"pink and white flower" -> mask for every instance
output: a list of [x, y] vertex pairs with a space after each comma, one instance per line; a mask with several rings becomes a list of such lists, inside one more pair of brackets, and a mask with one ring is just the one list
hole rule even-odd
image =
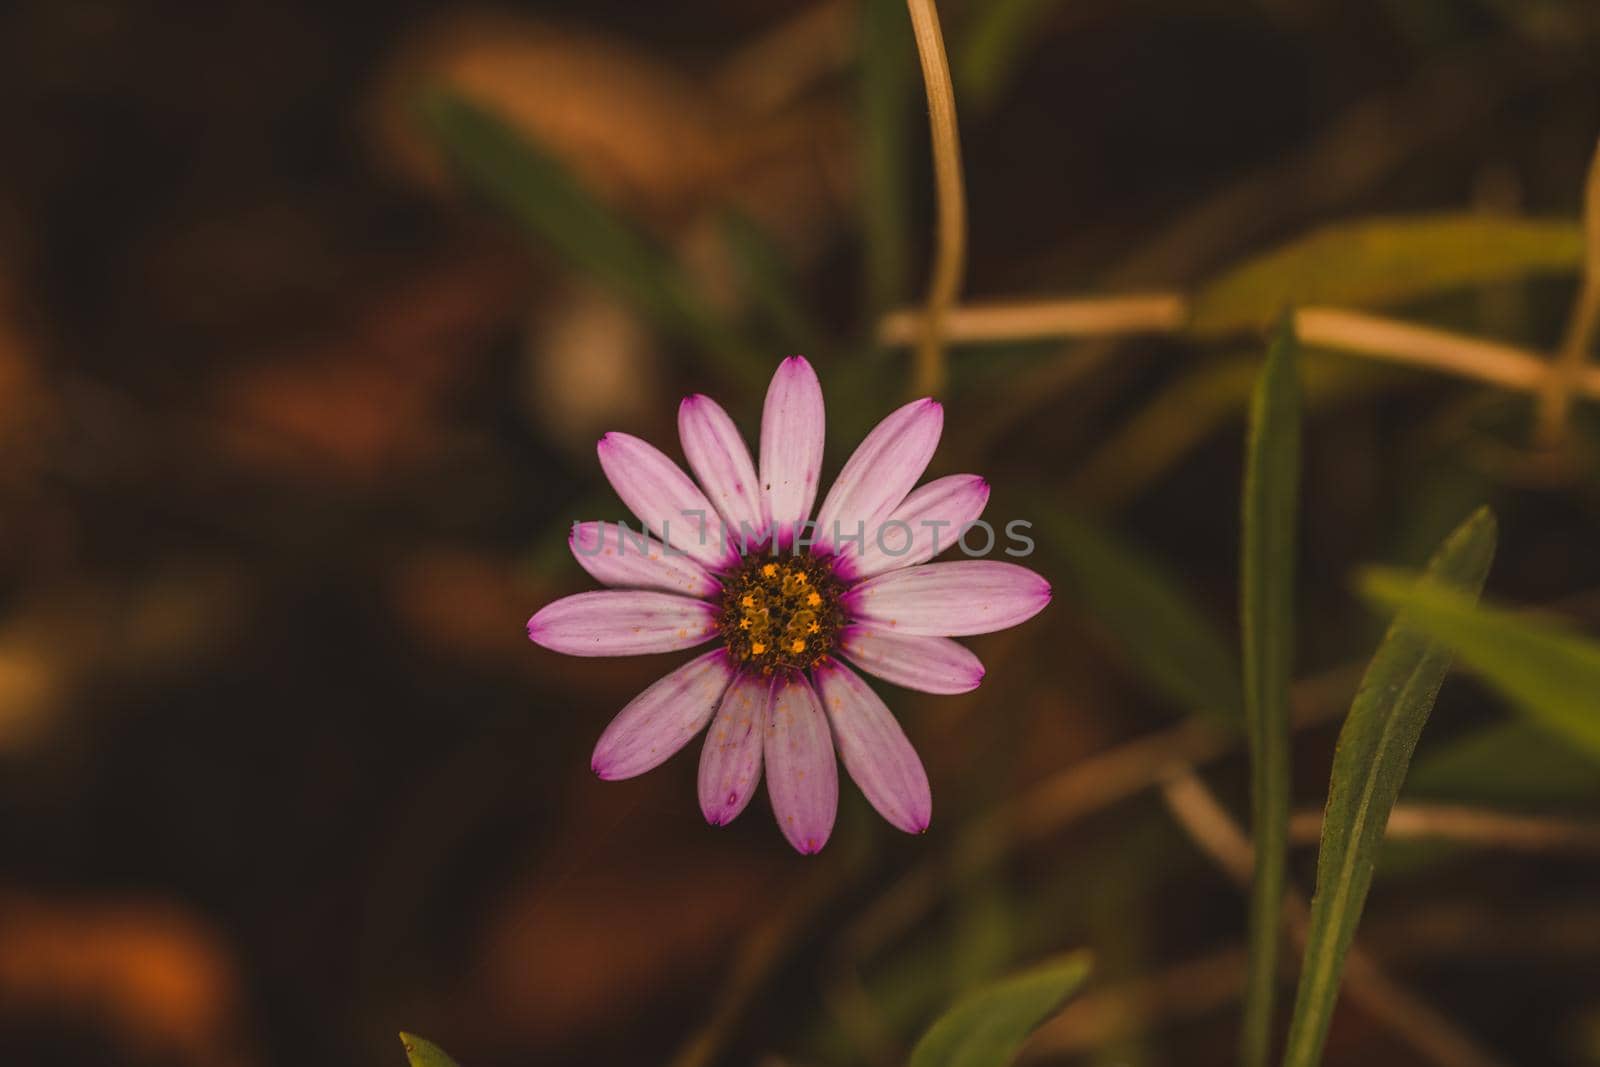
[[932, 801], [926, 771], [895, 717], [852, 666], [894, 684], [930, 693], [962, 693], [976, 688], [985, 672], [975, 654], [949, 638], [1006, 629], [1036, 615], [1050, 601], [1050, 587], [1039, 575], [1017, 564], [992, 560], [930, 561], [983, 513], [989, 484], [975, 475], [952, 475], [916, 487], [938, 445], [943, 408], [931, 398], [915, 401], [890, 414], [857, 446], [811, 521], [820, 478], [826, 423], [818, 377], [804, 357], [790, 357], [775, 372], [766, 397], [757, 467], [730, 416], [702, 394], [686, 397], [679, 409], [680, 442], [696, 481], [657, 448], [628, 434], [608, 433], [598, 442], [599, 463], [615, 490], [650, 535], [608, 522], [575, 523], [569, 543], [579, 563], [607, 589], [568, 596], [541, 609], [528, 623], [529, 638], [548, 649], [582, 657], [673, 652], [716, 641], [718, 646], [666, 675], [625, 706], [601, 735], [591, 765], [602, 779], [630, 778], [658, 766], [709, 726], [699, 766], [700, 809], [712, 825], [728, 824], [749, 804], [763, 775], [778, 825], [795, 849], [810, 855], [824, 847], [834, 825], [838, 793], [836, 755], [873, 807], [894, 827], [917, 834], [929, 826]]

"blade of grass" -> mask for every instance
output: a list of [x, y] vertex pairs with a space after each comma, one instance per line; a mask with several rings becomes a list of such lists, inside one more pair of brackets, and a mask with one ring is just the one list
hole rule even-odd
[[[1321, 833], [1316, 886], [1301, 975], [1284, 1058], [1285, 1067], [1315, 1067], [1320, 1062], [1347, 955], [1370, 888], [1385, 827], [1398, 796], [1414, 750], [1452, 660], [1450, 652], [1414, 629], [1403, 615], [1393, 623], [1371, 661], [1339, 737]], [[1482, 589], [1496, 545], [1496, 521], [1487, 509], [1479, 509], [1446, 540], [1424, 570], [1424, 581], [1458, 590], [1475, 598]]]
[[645, 234], [590, 195], [559, 160], [536, 145], [495, 114], [452, 90], [438, 87], [423, 94], [418, 104], [422, 121], [464, 179], [510, 215], [544, 247], [624, 300], [657, 328], [687, 345], [715, 371], [728, 374], [743, 386], [758, 387], [764, 376], [734, 332], [704, 303], [676, 262]]
[[958, 1002], [925, 1033], [911, 1054], [910, 1067], [1004, 1067], [1012, 1062], [1026, 1038], [1084, 984], [1092, 964], [1087, 953], [1077, 951], [981, 989]]
[[1286, 867], [1289, 806], [1289, 694], [1293, 656], [1293, 594], [1300, 467], [1300, 395], [1296, 342], [1289, 317], [1285, 315], [1272, 341], [1252, 398], [1242, 508], [1241, 611], [1245, 710], [1251, 760], [1252, 826], [1255, 848], [1249, 919], [1249, 965], [1240, 1048], [1243, 1067], [1263, 1067], [1270, 1051]]
[[1480, 676], [1536, 724], [1560, 736], [1588, 757], [1600, 760], [1600, 644], [1565, 626], [1500, 608], [1478, 605], [1470, 598], [1447, 589], [1417, 584], [1405, 573], [1374, 568], [1364, 574], [1360, 589], [1368, 599], [1390, 610], [1405, 612], [1411, 625], [1451, 648], [1465, 666]]
[[1242, 720], [1242, 698], [1238, 661], [1222, 635], [1191, 599], [1179, 580], [1154, 559], [1125, 545], [1090, 519], [1037, 501], [1033, 513], [1040, 516], [1039, 532], [1069, 573], [1068, 582], [1076, 603], [1093, 615], [1125, 649], [1135, 666], [1153, 687], [1184, 710], [1198, 709], [1236, 727]]
[[1581, 227], [1573, 221], [1500, 219], [1476, 215], [1361, 220], [1326, 227], [1240, 265], [1201, 289], [1193, 301], [1191, 327], [1203, 337], [1254, 328], [1269, 321], [1286, 304], [1389, 305], [1440, 291], [1543, 273], [1574, 271], [1583, 260], [1584, 244]]
[[455, 1062], [440, 1049], [429, 1041], [403, 1031], [400, 1036], [410, 1067], [456, 1067]]

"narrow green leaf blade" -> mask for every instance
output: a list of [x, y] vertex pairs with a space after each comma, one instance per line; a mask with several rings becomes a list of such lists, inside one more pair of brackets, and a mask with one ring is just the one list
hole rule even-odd
[[1360, 305], [1392, 304], [1441, 291], [1544, 273], [1576, 271], [1582, 262], [1584, 242], [1581, 226], [1575, 221], [1495, 218], [1478, 215], [1463, 215], [1360, 220], [1326, 227], [1240, 265], [1200, 290], [1195, 299], [1190, 327], [1201, 336], [1261, 327], [1288, 304], [1330, 303]]
[[1035, 505], [1040, 534], [1067, 571], [1067, 582], [1076, 604], [1094, 616], [1124, 649], [1141, 675], [1182, 710], [1202, 710], [1235, 725], [1241, 724], [1243, 702], [1237, 657], [1219, 631], [1191, 599], [1179, 580], [1156, 560], [1126, 545], [1092, 520], [1040, 502]]
[[1600, 759], [1600, 644], [1565, 626], [1503, 609], [1478, 605], [1470, 598], [1447, 589], [1415, 584], [1403, 573], [1375, 568], [1365, 574], [1360, 587], [1367, 598], [1391, 610], [1404, 611], [1412, 625], [1454, 650], [1464, 666], [1477, 673], [1538, 725], [1562, 737], [1592, 758]]
[[1269, 1056], [1287, 854], [1289, 803], [1289, 696], [1293, 659], [1295, 558], [1300, 468], [1301, 401], [1297, 362], [1297, 342], [1286, 314], [1271, 344], [1252, 398], [1242, 508], [1241, 602], [1244, 696], [1251, 762], [1252, 826], [1256, 852], [1250, 904], [1249, 959], [1241, 1043], [1243, 1067], [1263, 1067]]
[[759, 368], [745, 358], [738, 339], [701, 299], [674, 260], [636, 227], [590, 195], [559, 160], [540, 148], [491, 111], [452, 90], [439, 88], [426, 93], [419, 102], [422, 121], [464, 179], [504, 210], [544, 247], [618, 296], [658, 328], [691, 346], [718, 371], [729, 373], [745, 384], [759, 384]]
[[[1399, 794], [1413, 752], [1452, 661], [1450, 651], [1409, 625], [1405, 615], [1394, 622], [1371, 660], [1338, 739], [1318, 858], [1317, 882], [1300, 981], [1284, 1059], [1285, 1067], [1314, 1067], [1319, 1063], [1339, 990], [1342, 969], [1372, 882], [1386, 823]], [[1425, 570], [1423, 581], [1474, 598], [1480, 593], [1495, 551], [1496, 525], [1492, 513], [1482, 508], [1462, 524], [1439, 548]]]
[[400, 1036], [410, 1067], [457, 1067], [454, 1061], [434, 1044], [413, 1034], [402, 1032]]
[[1013, 1062], [1025, 1039], [1085, 983], [1092, 965], [1087, 952], [1069, 954], [993, 984], [962, 999], [933, 1024], [917, 1044], [910, 1057], [910, 1067], [1004, 1067]]

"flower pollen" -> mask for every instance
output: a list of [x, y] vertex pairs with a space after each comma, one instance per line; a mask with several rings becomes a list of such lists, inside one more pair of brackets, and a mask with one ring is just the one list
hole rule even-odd
[[807, 554], [784, 557], [748, 556], [726, 577], [718, 625], [732, 659], [768, 675], [776, 670], [808, 670], [829, 655], [844, 617], [838, 600], [842, 587], [833, 574], [831, 561]]

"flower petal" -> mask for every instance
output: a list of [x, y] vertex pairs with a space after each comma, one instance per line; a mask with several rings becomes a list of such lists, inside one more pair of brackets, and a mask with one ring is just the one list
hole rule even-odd
[[849, 774], [875, 809], [892, 825], [911, 834], [925, 832], [931, 820], [931, 792], [923, 764], [895, 718], [875, 692], [855, 673], [837, 661], [826, 661], [814, 670], [814, 676], [840, 757]]
[[602, 522], [575, 523], [569, 536], [569, 546], [578, 563], [595, 579], [608, 586], [627, 588], [654, 589], [700, 598], [711, 598], [721, 589], [720, 584], [699, 564], [640, 531], [627, 528], [625, 524]]
[[919, 636], [877, 629], [869, 625], [848, 627], [840, 636], [840, 653], [861, 669], [887, 681], [918, 691], [940, 694], [955, 694], [969, 692], [978, 686], [986, 672], [982, 663], [969, 649], [945, 637]]
[[861, 547], [854, 546], [839, 559], [837, 573], [846, 580], [866, 578], [881, 573], [926, 562], [956, 543], [966, 526], [980, 518], [991, 493], [987, 481], [978, 475], [962, 474], [937, 479], [912, 491], [888, 518], [871, 528]]
[[805, 676], [795, 674], [774, 678], [772, 699], [765, 731], [764, 746], [769, 798], [780, 829], [796, 850], [807, 855], [817, 853], [827, 842], [835, 821], [838, 793], [838, 773], [829, 726], [817, 694]]
[[530, 619], [526, 627], [531, 640], [546, 648], [573, 656], [623, 656], [674, 651], [693, 647], [715, 636], [715, 607], [707, 602], [655, 591], [609, 590], [581, 593], [563, 598], [544, 607]]
[[689, 477], [663, 452], [641, 439], [625, 433], [611, 432], [601, 438], [596, 448], [604, 474], [626, 506], [657, 537], [709, 568], [717, 568], [727, 557], [715, 509]]
[[872, 624], [875, 629], [922, 636], [958, 636], [985, 633], [1008, 628], [1029, 619], [1047, 605], [1052, 594], [1048, 582], [1032, 571], [1015, 564], [986, 559], [926, 564], [885, 573], [850, 588], [841, 601], [856, 622]]
[[767, 391], [762, 420], [760, 450], [760, 477], [765, 503], [765, 516], [780, 548], [786, 548], [792, 543], [796, 526], [810, 517], [819, 484], [825, 429], [825, 412], [820, 384], [812, 367], [802, 356], [787, 358], [777, 369]]
[[748, 805], [761, 779], [763, 746], [763, 727], [770, 701], [770, 680], [757, 672], [743, 672], [738, 674], [725, 693], [705, 740], [699, 768], [698, 787], [701, 810], [709, 823], [718, 826], [731, 822]]
[[685, 398], [680, 405], [678, 420], [680, 439], [691, 469], [726, 524], [735, 545], [742, 532], [753, 547], [764, 540], [766, 524], [759, 479], [746, 444], [730, 416], [711, 398], [697, 394]]
[[660, 679], [627, 704], [611, 721], [595, 746], [590, 766], [601, 779], [612, 780], [630, 778], [651, 770], [676, 753], [711, 720], [736, 671], [721, 648], [700, 656]]
[[[817, 543], [842, 546], [846, 537], [864, 530], [866, 542], [874, 539], [877, 524], [888, 517], [900, 505], [925, 470], [937, 446], [943, 428], [943, 408], [936, 400], [926, 398], [909, 403], [889, 415], [862, 441], [839, 474], [818, 512]], [[858, 544], [848, 551], [859, 556], [862, 547]]]

